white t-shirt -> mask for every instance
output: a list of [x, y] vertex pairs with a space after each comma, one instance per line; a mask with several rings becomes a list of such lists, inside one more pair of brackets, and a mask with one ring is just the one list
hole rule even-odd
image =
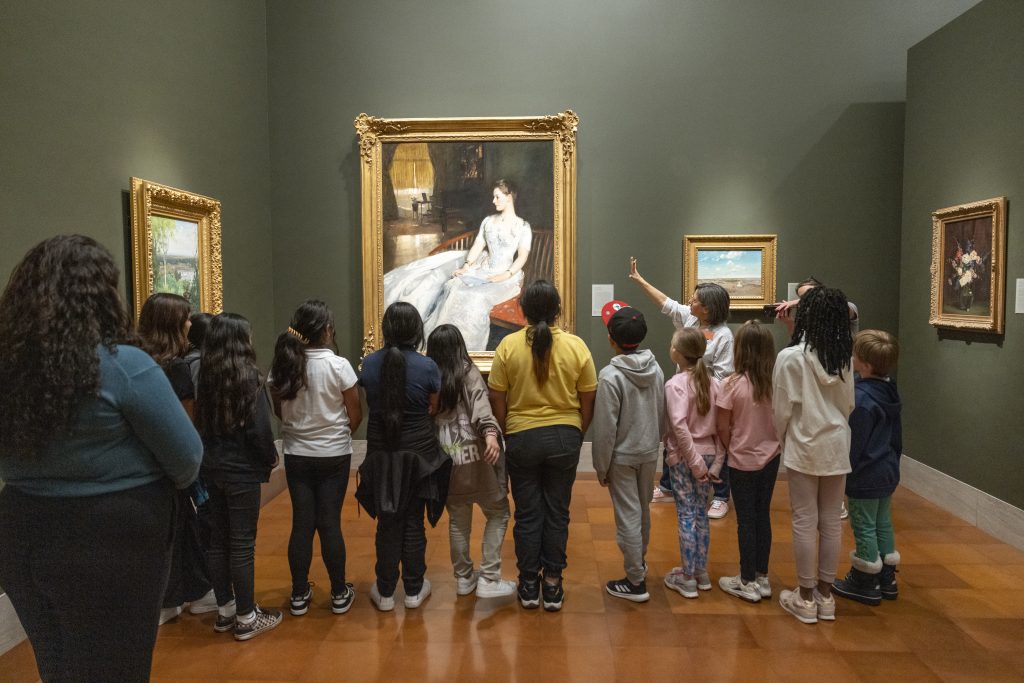
[[[721, 380], [726, 378], [734, 372], [733, 357], [733, 346], [734, 338], [731, 330], [724, 322], [707, 328], [713, 337], [707, 342], [704, 358], [705, 363], [714, 378]], [[679, 330], [689, 327], [699, 328], [700, 320], [692, 314], [691, 307], [667, 297], [660, 311], [671, 319], [675, 328]]]
[[331, 457], [351, 454], [353, 450], [349, 418], [343, 399], [343, 393], [357, 384], [358, 378], [349, 362], [328, 348], [306, 349], [306, 387], [298, 392], [295, 398], [281, 403], [283, 449], [286, 454], [314, 457]]

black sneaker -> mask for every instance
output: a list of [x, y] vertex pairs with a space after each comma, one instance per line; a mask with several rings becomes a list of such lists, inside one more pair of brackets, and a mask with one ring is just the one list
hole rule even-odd
[[542, 588], [543, 598], [543, 605], [545, 610], [551, 612], [560, 611], [564, 598], [564, 592], [561, 579], [555, 584], [550, 584], [545, 581]]
[[292, 615], [296, 616], [300, 616], [307, 613], [312, 599], [312, 590], [313, 582], [308, 582], [305, 594], [297, 594], [293, 593], [290, 599], [290, 606], [289, 610]]
[[621, 579], [607, 582], [606, 586], [606, 590], [610, 595], [635, 602], [645, 602], [649, 600], [650, 596], [646, 588], [646, 583], [644, 579], [638, 584], [634, 584], [625, 577]]
[[354, 588], [352, 583], [346, 583], [342, 592], [336, 595], [332, 594], [331, 601], [331, 609], [334, 614], [344, 614], [351, 608], [354, 602], [355, 593]]
[[217, 619], [214, 625], [214, 631], [220, 633], [226, 632], [231, 630], [235, 627], [236, 621], [236, 616], [234, 615], [228, 616], [218, 615]]
[[540, 606], [540, 582], [536, 579], [532, 581], [520, 579], [517, 590], [518, 598], [522, 606], [527, 609], [534, 609]]
[[234, 638], [239, 641], [248, 640], [266, 631], [271, 630], [279, 625], [284, 617], [279, 610], [272, 609], [268, 610], [264, 610], [257, 605], [254, 610], [254, 618], [246, 624], [241, 619], [237, 619], [234, 629]]

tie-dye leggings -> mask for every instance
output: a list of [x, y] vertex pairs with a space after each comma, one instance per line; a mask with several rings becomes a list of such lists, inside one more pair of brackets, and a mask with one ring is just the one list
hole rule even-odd
[[[695, 479], [684, 462], [670, 467], [671, 482], [676, 505], [681, 563], [683, 573], [692, 577], [706, 571], [710, 537], [710, 533], [707, 510], [713, 489], [710, 483], [702, 484]], [[714, 459], [714, 455], [704, 455], [705, 462], [710, 465]]]

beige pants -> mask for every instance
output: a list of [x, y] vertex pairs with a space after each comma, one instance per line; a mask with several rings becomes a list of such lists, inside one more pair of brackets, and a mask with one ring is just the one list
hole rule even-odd
[[812, 588], [820, 581], [831, 584], [835, 582], [841, 543], [841, 524], [840, 513], [844, 494], [846, 474], [820, 477], [788, 469], [789, 494], [792, 514], [792, 536], [798, 579], [801, 587]]
[[[509, 504], [507, 497], [493, 503], [479, 504], [485, 518], [485, 526], [483, 534], [480, 573], [484, 578], [495, 581], [501, 579], [501, 552], [510, 514]], [[473, 503], [448, 504], [450, 549], [454, 572], [457, 578], [469, 578], [474, 570], [474, 564], [470, 552], [470, 541], [472, 529]]]

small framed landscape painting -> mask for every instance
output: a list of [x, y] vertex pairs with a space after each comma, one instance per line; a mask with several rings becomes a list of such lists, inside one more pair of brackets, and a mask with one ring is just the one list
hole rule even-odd
[[683, 283], [682, 300], [686, 300], [699, 284], [711, 282], [721, 285], [730, 295], [730, 309], [753, 310], [776, 301], [776, 235], [686, 235], [683, 244]]
[[938, 210], [932, 213], [931, 313], [929, 323], [937, 327], [971, 330], [1001, 334], [1004, 327], [1006, 209], [1006, 197], [999, 197]]
[[134, 312], [137, 318], [147, 298], [155, 293], [170, 293], [182, 295], [191, 302], [193, 312], [221, 313], [223, 306], [221, 252], [221, 202], [211, 198], [133, 177], [131, 181], [131, 244]]

